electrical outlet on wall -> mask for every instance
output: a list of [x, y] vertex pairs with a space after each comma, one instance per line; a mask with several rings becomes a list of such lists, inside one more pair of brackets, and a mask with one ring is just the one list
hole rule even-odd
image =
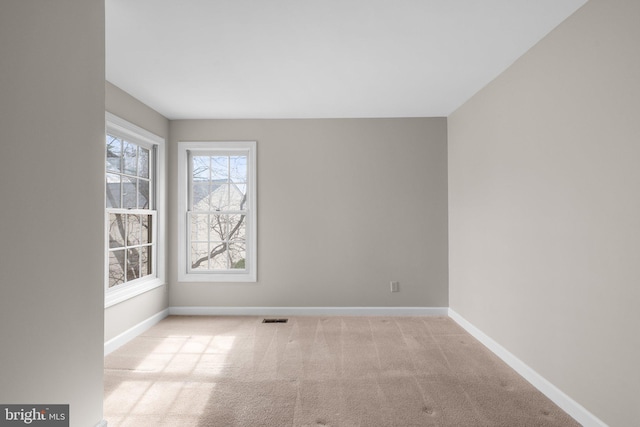
[[400, 291], [399, 286], [399, 282], [397, 281], [391, 281], [390, 284], [391, 292], [398, 292]]

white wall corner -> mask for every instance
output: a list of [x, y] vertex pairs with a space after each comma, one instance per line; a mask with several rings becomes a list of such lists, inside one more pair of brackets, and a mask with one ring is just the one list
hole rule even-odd
[[97, 423], [95, 427], [107, 427], [107, 421], [103, 419], [104, 420], [101, 420], [98, 424]]
[[457, 323], [475, 338], [546, 396], [568, 414], [585, 427], [607, 427], [607, 425], [577, 402], [571, 398], [558, 388], [498, 343], [453, 310], [454, 309], [448, 308], [448, 315]]
[[130, 341], [156, 324], [169, 315], [169, 310], [168, 308], [161, 311], [132, 327], [108, 341], [104, 343], [104, 355], [106, 356], [118, 348]]
[[169, 314], [174, 315], [225, 315], [232, 316], [236, 315], [251, 316], [284, 316], [288, 315], [295, 316], [410, 316], [448, 316], [448, 308], [444, 307], [197, 307], [189, 306], [187, 307], [169, 307]]

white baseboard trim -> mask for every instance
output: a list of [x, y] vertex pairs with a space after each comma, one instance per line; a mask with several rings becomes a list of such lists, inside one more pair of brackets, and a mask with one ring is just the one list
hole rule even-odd
[[453, 310], [449, 308], [449, 316], [457, 323], [534, 386], [568, 414], [585, 427], [608, 427], [606, 424], [543, 377], [514, 355], [464, 318]]
[[236, 315], [253, 316], [303, 316], [307, 315], [312, 316], [423, 316], [427, 315], [434, 316], [448, 316], [448, 308], [444, 307], [192, 307], [169, 307], [169, 314], [174, 315], [223, 315], [232, 316]]
[[104, 343], [104, 355], [106, 356], [115, 350], [133, 339], [169, 315], [169, 308], [161, 311], [132, 327], [115, 337]]

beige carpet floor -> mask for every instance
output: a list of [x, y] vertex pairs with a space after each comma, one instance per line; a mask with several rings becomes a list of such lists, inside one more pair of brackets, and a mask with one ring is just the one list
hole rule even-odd
[[450, 319], [445, 317], [290, 317], [287, 324], [263, 324], [258, 317], [171, 316], [106, 357], [104, 416], [110, 427], [187, 426], [243, 427], [328, 426], [368, 427], [387, 426], [407, 427], [412, 426], [579, 426], [576, 422]]

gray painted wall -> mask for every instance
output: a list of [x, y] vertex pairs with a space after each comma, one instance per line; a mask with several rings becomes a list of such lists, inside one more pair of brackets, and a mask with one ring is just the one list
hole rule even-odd
[[3, 1], [0, 6], [0, 191], [1, 199], [0, 224], [0, 402], [26, 404], [58, 403], [71, 405], [71, 427], [95, 426], [102, 419], [103, 329], [103, 258], [104, 178], [95, 171], [104, 169], [104, 2], [80, 0], [48, 1]]
[[[110, 307], [104, 310], [105, 323], [104, 330], [104, 342], [108, 341], [168, 307], [168, 297], [167, 286], [162, 286]], [[164, 117], [117, 87], [106, 81], [105, 88], [105, 110], [165, 139], [168, 144], [169, 121]]]
[[640, 54], [640, 2], [633, 0], [591, 0], [499, 77], [449, 117], [450, 306], [610, 426], [636, 426], [640, 417], [640, 370], [637, 365], [640, 358], [640, 243]]
[[[177, 283], [176, 162], [170, 162], [170, 218], [169, 261], [171, 306], [307, 307], [396, 306], [444, 307], [448, 305], [447, 276], [447, 225], [446, 118], [426, 119], [258, 120], [191, 120], [171, 122], [169, 158], [176, 159], [178, 140], [257, 140], [258, 173], [258, 283]], [[401, 293], [389, 293], [390, 280], [400, 281]]]

